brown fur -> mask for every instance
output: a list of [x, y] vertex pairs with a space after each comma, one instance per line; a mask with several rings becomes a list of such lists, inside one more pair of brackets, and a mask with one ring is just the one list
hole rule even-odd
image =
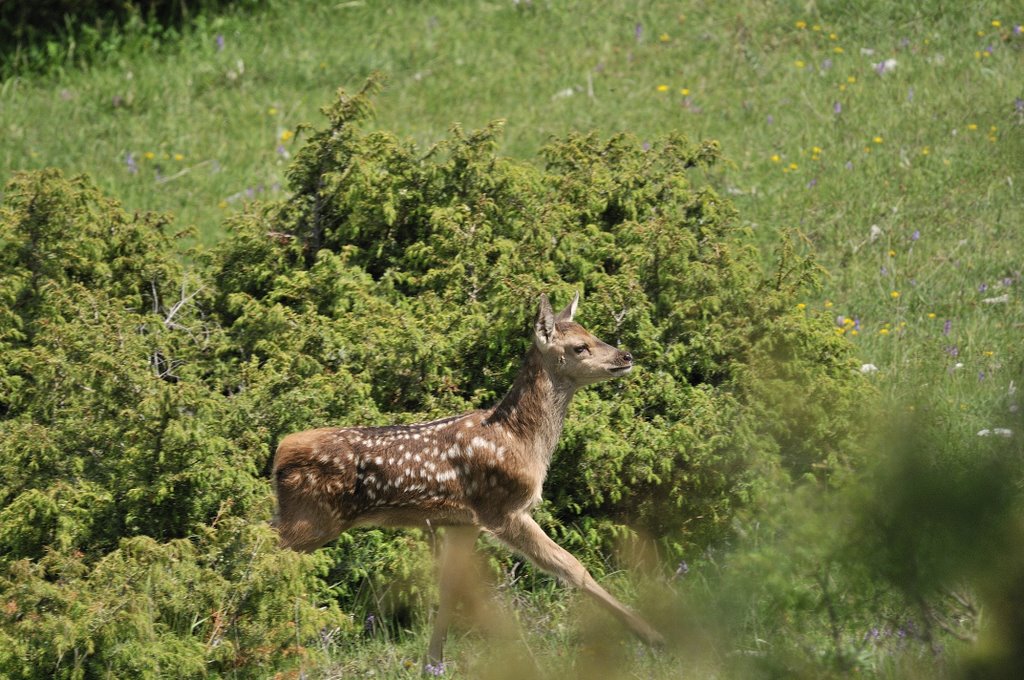
[[354, 525], [450, 527], [442, 567], [441, 602], [427, 660], [438, 663], [455, 600], [453, 572], [481, 529], [485, 530], [545, 570], [588, 593], [649, 644], [660, 643], [659, 634], [600, 587], [576, 559], [548, 538], [528, 513], [541, 499], [542, 486], [573, 394], [581, 386], [630, 372], [632, 356], [602, 342], [572, 320], [579, 296], [556, 316], [542, 295], [532, 346], [509, 392], [496, 406], [422, 424], [381, 427], [320, 428], [286, 436], [278, 447], [272, 473], [278, 500], [277, 526], [282, 546], [304, 551], [315, 550]]

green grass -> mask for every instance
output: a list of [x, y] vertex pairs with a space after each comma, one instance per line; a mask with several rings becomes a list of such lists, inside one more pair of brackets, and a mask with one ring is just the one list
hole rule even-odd
[[[574, 130], [630, 131], [644, 141], [677, 130], [695, 139], [719, 139], [729, 163], [707, 179], [735, 202], [755, 241], [769, 253], [784, 228], [800, 231], [828, 274], [821, 294], [805, 300], [806, 313], [858, 319], [856, 329], [839, 320], [836, 327], [879, 372], [869, 375], [893, 408], [913, 408], [910, 394], [926, 393], [949, 418], [949, 430], [963, 438], [1010, 421], [1022, 372], [1024, 233], [1020, 188], [1024, 182], [1024, 82], [1020, 77], [1024, 39], [1012, 31], [1024, 16], [1013, 2], [901, 3], [885, 0], [762, 3], [750, 0], [715, 3], [624, 2], [286, 2], [279, 0], [263, 11], [209, 18], [172, 48], [108, 56], [92, 67], [42, 79], [10, 80], [0, 85], [0, 176], [47, 165], [89, 174], [131, 210], [172, 212], [179, 227], [196, 226], [199, 241], [210, 245], [220, 237], [226, 217], [252, 200], [284, 197], [288, 159], [303, 141], [290, 135], [300, 122], [319, 123], [318, 109], [339, 85], [354, 91], [374, 69], [388, 74], [375, 125], [429, 147], [456, 121], [469, 130], [499, 118], [506, 121], [503, 151], [532, 160], [550, 137]], [[335, 652], [342, 658], [324, 675], [406, 677], [405, 661], [419, 658], [426, 635], [419, 629], [396, 641]], [[569, 641], [553, 631], [574, 617], [563, 612], [545, 633], [529, 629], [527, 645], [564, 672], [587, 667], [584, 655], [558, 660]], [[453, 642], [457, 666], [472, 665], [479, 637]], [[629, 677], [671, 672], [664, 661], [644, 661]], [[879, 75], [874, 65], [894, 58], [895, 68]]]

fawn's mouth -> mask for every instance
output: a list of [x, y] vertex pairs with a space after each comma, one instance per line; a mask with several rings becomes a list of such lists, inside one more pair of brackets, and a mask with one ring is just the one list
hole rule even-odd
[[633, 364], [612, 368], [608, 369], [612, 374], [619, 375], [624, 375], [628, 373], [633, 369]]

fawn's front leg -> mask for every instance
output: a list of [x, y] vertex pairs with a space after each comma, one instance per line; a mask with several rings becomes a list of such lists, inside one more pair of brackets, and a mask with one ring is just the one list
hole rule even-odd
[[583, 565], [570, 553], [555, 543], [529, 515], [521, 513], [505, 519], [499, 525], [487, 527], [499, 540], [515, 551], [522, 554], [538, 567], [568, 584], [581, 589], [622, 622], [641, 640], [651, 646], [663, 646], [664, 638], [644, 620], [621, 603], [597, 583]]

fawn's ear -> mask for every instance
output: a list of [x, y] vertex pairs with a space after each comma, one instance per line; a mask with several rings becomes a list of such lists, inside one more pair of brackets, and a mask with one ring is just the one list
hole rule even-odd
[[568, 305], [555, 316], [555, 322], [572, 322], [577, 309], [580, 297], [579, 292], [576, 291], [572, 300]]
[[537, 316], [535, 323], [534, 330], [535, 341], [540, 348], [544, 349], [551, 345], [554, 339], [556, 331], [555, 326], [555, 318], [548, 298], [544, 293], [540, 297]]

